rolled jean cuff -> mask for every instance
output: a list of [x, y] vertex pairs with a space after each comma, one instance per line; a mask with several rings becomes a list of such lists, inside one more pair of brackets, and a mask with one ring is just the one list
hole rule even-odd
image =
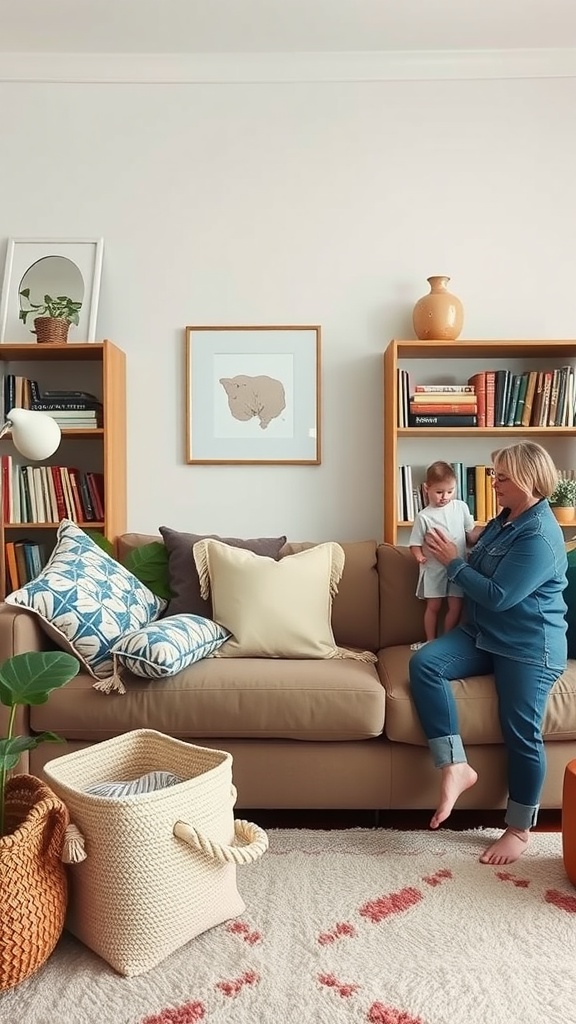
[[506, 825], [516, 829], [525, 830], [529, 829], [536, 824], [539, 807], [539, 805], [524, 805], [509, 799], [507, 805], [505, 820]]
[[456, 763], [466, 763], [467, 759], [460, 735], [456, 734], [447, 736], [434, 738], [428, 740], [428, 744], [432, 755], [435, 767], [440, 768]]

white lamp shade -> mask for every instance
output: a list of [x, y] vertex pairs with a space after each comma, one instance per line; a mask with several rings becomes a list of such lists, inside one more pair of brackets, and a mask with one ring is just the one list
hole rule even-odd
[[49, 415], [43, 412], [14, 407], [7, 415], [7, 420], [11, 425], [12, 440], [17, 450], [25, 457], [34, 461], [41, 461], [52, 455], [59, 446], [61, 438], [60, 428], [54, 419]]

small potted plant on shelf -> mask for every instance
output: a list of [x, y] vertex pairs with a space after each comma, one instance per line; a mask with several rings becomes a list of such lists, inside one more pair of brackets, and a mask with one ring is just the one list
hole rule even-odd
[[576, 517], [576, 479], [570, 478], [559, 477], [556, 487], [549, 500], [553, 511], [557, 519], [561, 523], [572, 524]]
[[81, 302], [74, 301], [66, 295], [53, 297], [45, 293], [43, 302], [33, 303], [30, 298], [30, 288], [24, 288], [19, 292], [20, 298], [28, 302], [30, 309], [20, 308], [19, 318], [25, 324], [29, 315], [33, 315], [34, 329], [31, 333], [36, 333], [38, 343], [67, 343], [70, 324], [79, 325], [79, 312], [82, 306]]
[[33, 749], [44, 741], [58, 741], [59, 737], [48, 731], [31, 736], [13, 736], [17, 707], [44, 704], [52, 691], [68, 683], [78, 672], [79, 664], [76, 658], [64, 652], [46, 651], [15, 655], [0, 664], [0, 704], [8, 708], [6, 735], [0, 742], [0, 876], [3, 882], [0, 897], [0, 992], [17, 984], [40, 967], [52, 952], [63, 929], [67, 899], [66, 869], [61, 859], [69, 814], [64, 804], [41, 779], [29, 774], [17, 774], [8, 779], [8, 772], [16, 766], [22, 753]]

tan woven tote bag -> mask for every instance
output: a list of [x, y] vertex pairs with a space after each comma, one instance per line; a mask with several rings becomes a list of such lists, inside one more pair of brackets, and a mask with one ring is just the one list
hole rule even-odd
[[[261, 856], [268, 847], [267, 833], [247, 821], [234, 821], [233, 810], [236, 794], [232, 781], [232, 757], [228, 752], [195, 746], [151, 730], [136, 730], [48, 762], [43, 769], [53, 789], [67, 805], [72, 822], [84, 836], [86, 859], [70, 866], [69, 913], [65, 927], [124, 976], [134, 976], [153, 968], [179, 947], [206, 930], [242, 913], [245, 907], [236, 885], [236, 865], [250, 862]], [[153, 771], [166, 771], [186, 780], [176, 785], [135, 796], [105, 797], [86, 794], [85, 788], [96, 783], [132, 780]]]

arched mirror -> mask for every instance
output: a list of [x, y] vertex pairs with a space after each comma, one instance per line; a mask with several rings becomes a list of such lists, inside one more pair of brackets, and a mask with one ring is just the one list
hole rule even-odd
[[[48, 255], [34, 262], [25, 272], [18, 287], [20, 310], [27, 311], [41, 303], [41, 310], [26, 317], [26, 321], [29, 325], [29, 330], [34, 333], [32, 321], [35, 315], [54, 315], [54, 311], [64, 315], [70, 304], [60, 300], [65, 298], [73, 302], [83, 304], [85, 292], [85, 285], [81, 271], [73, 261], [64, 256]], [[48, 295], [57, 306], [46, 306]]]
[[[66, 317], [73, 326], [69, 340], [84, 343], [96, 340], [96, 324], [103, 251], [103, 239], [71, 239], [57, 240], [9, 239], [0, 307], [0, 343], [37, 342], [33, 323], [34, 317]], [[52, 308], [47, 312], [31, 310], [31, 305], [45, 304], [47, 295], [56, 300], [63, 296], [67, 297], [69, 308], [62, 313]], [[73, 315], [69, 315], [70, 303], [74, 304]]]
[[[75, 263], [66, 257], [50, 255], [35, 261], [25, 272], [20, 282], [18, 289], [19, 297], [24, 289], [28, 288], [30, 292], [30, 300], [35, 303], [42, 302], [46, 293], [52, 296], [66, 295], [74, 302], [83, 302], [85, 293], [85, 285], [81, 271]], [[27, 303], [20, 298], [20, 308], [27, 308]]]

